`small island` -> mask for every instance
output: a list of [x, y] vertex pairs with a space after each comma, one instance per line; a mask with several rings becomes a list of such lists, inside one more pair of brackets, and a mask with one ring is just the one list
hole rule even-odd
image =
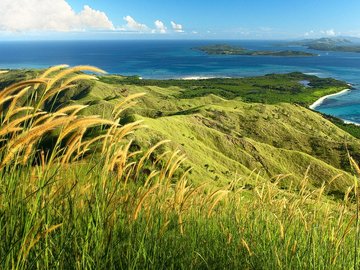
[[214, 45], [208, 45], [195, 48], [193, 49], [198, 50], [210, 55], [233, 55], [256, 56], [270, 56], [293, 57], [310, 57], [317, 56], [317, 54], [310, 53], [302, 51], [285, 50], [283, 51], [263, 51], [251, 50], [236, 46], [232, 46], [224, 44], [218, 44]]

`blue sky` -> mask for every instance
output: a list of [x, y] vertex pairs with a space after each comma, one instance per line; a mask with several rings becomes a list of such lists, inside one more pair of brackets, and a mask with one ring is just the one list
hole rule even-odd
[[360, 36], [360, 21], [359, 17], [360, 5], [360, 0], [240, 0], [226, 0], [222, 1], [208, 0], [135, 0], [128, 1], [116, 0], [0, 0], [0, 38], [91, 38], [97, 39], [104, 38], [118, 39], [125, 38], [205, 38], [220, 39], [227, 38], [250, 39], [277, 39], [326, 36]]

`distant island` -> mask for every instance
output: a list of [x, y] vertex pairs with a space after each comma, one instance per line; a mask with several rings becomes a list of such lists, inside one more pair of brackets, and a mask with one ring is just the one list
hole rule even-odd
[[360, 53], [360, 44], [356, 44], [351, 41], [351, 40], [343, 38], [321, 38], [319, 39], [309, 39], [296, 42], [292, 42], [288, 44], [291, 45], [297, 45], [306, 47], [310, 49], [321, 51], [328, 51], [349, 52], [353, 52]]
[[282, 51], [265, 51], [251, 50], [236, 46], [232, 46], [224, 44], [218, 44], [214, 45], [210, 45], [193, 48], [196, 50], [198, 50], [206, 53], [210, 55], [234, 55], [257, 56], [271, 56], [294, 57], [299, 57], [297, 56], [306, 57], [310, 57], [317, 56], [317, 54], [310, 53], [301, 51], [286, 50]]

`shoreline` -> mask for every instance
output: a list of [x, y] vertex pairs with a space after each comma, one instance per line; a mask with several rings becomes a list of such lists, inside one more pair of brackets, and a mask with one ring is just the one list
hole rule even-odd
[[340, 96], [345, 94], [349, 92], [350, 91], [352, 90], [350, 89], [345, 89], [337, 93], [327, 95], [322, 97], [317, 100], [312, 104], [308, 107], [313, 110], [314, 110], [322, 104], [327, 98], [336, 96]]
[[[327, 98], [336, 96], [340, 96], [345, 94], [352, 90], [350, 89], [345, 89], [337, 93], [327, 95], [320, 98], [308, 107], [311, 109], [314, 110], [322, 104]], [[359, 123], [352, 121], [339, 118], [339, 119], [343, 121], [344, 124], [351, 124], [360, 127], [360, 123]], [[350, 83], [349, 86], [351, 86]]]
[[201, 80], [212, 79], [216, 77], [210, 76], [190, 76], [186, 77], [181, 77], [177, 79], [184, 80]]
[[356, 126], [360, 126], [360, 123], [355, 122], [347, 120], [341, 119], [344, 123], [345, 124], [351, 124]]
[[[187, 76], [183, 77], [177, 78], [174, 79], [183, 80], [200, 80], [217, 79], [227, 79], [236, 78], [238, 77], [221, 76]], [[240, 76], [239, 78], [241, 78]]]

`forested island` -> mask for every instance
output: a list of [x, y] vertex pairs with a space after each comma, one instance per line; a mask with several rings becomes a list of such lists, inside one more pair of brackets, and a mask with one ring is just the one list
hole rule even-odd
[[310, 57], [317, 56], [317, 54], [310, 53], [302, 51], [287, 50], [281, 51], [271, 51], [251, 50], [236, 46], [232, 46], [224, 44], [217, 44], [215, 45], [209, 45], [193, 48], [196, 50], [198, 50], [210, 55], [233, 55], [256, 56], [271, 56], [294, 57], [298, 56], [303, 57]]

